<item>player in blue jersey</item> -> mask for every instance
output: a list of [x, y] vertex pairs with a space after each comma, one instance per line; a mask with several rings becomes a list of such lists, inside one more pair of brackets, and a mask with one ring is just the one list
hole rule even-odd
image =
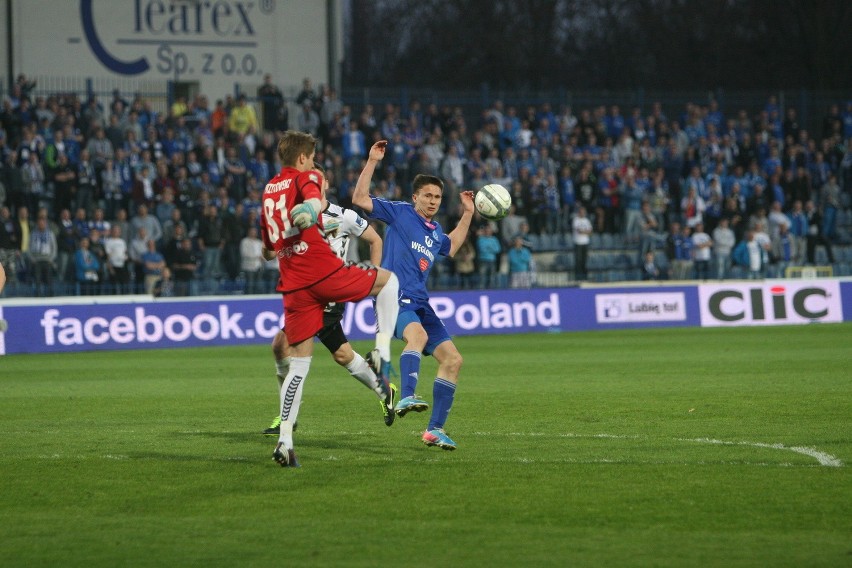
[[434, 356], [438, 363], [438, 371], [433, 387], [433, 406], [430, 421], [421, 438], [426, 445], [453, 451], [457, 446], [443, 428], [453, 402], [459, 373], [463, 360], [443, 323], [430, 306], [426, 284], [437, 255], [453, 257], [467, 237], [474, 209], [473, 191], [462, 191], [460, 197], [464, 212], [456, 227], [446, 235], [439, 223], [434, 220], [442, 201], [444, 185], [440, 178], [422, 174], [415, 177], [412, 184], [412, 203], [382, 199], [370, 195], [369, 188], [376, 165], [384, 158], [387, 141], [381, 140], [373, 145], [352, 196], [352, 203], [361, 208], [372, 218], [386, 223], [382, 267], [395, 273], [399, 281], [400, 308], [394, 335], [406, 343], [400, 358], [401, 399], [395, 406], [396, 415], [401, 418], [411, 411], [422, 412], [429, 408], [429, 404], [415, 393], [423, 354]]

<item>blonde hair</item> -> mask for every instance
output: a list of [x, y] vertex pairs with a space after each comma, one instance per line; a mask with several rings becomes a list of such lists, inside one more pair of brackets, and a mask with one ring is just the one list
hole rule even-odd
[[300, 155], [304, 154], [307, 156], [314, 155], [317, 141], [315, 137], [308, 133], [292, 130], [288, 130], [281, 138], [278, 145], [278, 154], [280, 162], [284, 166], [295, 166]]

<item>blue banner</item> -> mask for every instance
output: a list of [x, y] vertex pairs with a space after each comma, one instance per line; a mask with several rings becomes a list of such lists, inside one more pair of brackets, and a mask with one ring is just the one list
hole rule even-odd
[[[807, 281], [787, 281], [786, 289], [771, 281], [750, 283], [718, 283], [687, 286], [652, 286], [463, 291], [435, 293], [430, 301], [452, 336], [648, 327], [781, 324], [847, 320], [852, 312], [852, 282], [819, 280]], [[8, 321], [8, 330], [0, 335], [0, 354], [163, 348], [269, 343], [283, 323], [281, 297], [273, 296], [215, 297], [157, 300], [138, 297], [119, 298], [55, 298], [48, 301], [18, 300], [0, 307], [0, 317]], [[373, 338], [376, 322], [371, 299], [348, 305], [342, 324], [351, 341]]]

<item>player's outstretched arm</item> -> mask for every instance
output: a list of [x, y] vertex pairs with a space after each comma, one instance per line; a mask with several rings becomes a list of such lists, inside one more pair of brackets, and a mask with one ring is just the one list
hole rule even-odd
[[451, 242], [451, 246], [449, 256], [453, 257], [467, 238], [474, 210], [474, 193], [471, 191], [464, 191], [460, 193], [460, 199], [464, 209], [462, 216], [454, 229], [447, 235]]
[[387, 144], [387, 140], [380, 140], [373, 144], [370, 150], [367, 162], [359, 177], [354, 191], [352, 197], [352, 203], [368, 213], [372, 212], [373, 207], [369, 191], [372, 177], [377, 164], [384, 158]]

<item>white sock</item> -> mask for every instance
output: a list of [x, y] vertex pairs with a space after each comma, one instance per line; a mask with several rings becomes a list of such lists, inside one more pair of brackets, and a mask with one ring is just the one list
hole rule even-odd
[[282, 421], [280, 430], [279, 441], [285, 448], [292, 449], [293, 445], [292, 432], [293, 426], [297, 419], [302, 397], [303, 385], [311, 364], [312, 357], [291, 357], [289, 369], [280, 393], [280, 408]]
[[390, 277], [385, 285], [376, 297], [376, 309], [378, 328], [378, 332], [376, 335], [376, 347], [379, 351], [381, 358], [387, 361], [391, 360], [390, 344], [396, 324], [399, 310], [398, 296], [399, 284], [398, 280], [395, 274], [391, 273]]
[[283, 386], [284, 380], [289, 370], [290, 362], [289, 357], [286, 357], [282, 359], [276, 359], [275, 363], [276, 367], [276, 374], [278, 379], [279, 385], [279, 391]]
[[380, 399], [385, 399], [381, 393], [381, 389], [379, 385], [378, 379], [363, 357], [356, 352], [353, 359], [346, 367], [352, 376], [376, 393]]

